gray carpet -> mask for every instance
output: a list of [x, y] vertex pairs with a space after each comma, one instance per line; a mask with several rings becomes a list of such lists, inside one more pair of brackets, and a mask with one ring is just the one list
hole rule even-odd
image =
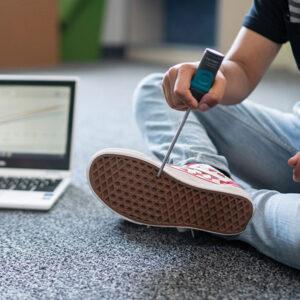
[[[139, 79], [150, 72], [164, 70], [160, 67], [125, 63], [107, 63], [94, 66], [69, 66], [46, 72], [81, 76], [78, 102], [77, 129], [75, 139], [75, 167], [72, 185], [65, 194], [50, 212], [10, 211], [0, 211], [0, 299], [224, 299], [295, 299], [300, 298], [300, 272], [282, 265], [260, 254], [247, 245], [239, 242], [228, 242], [199, 232], [194, 239], [187, 233], [179, 233], [175, 230], [149, 228], [137, 226], [121, 220], [106, 209], [92, 197], [87, 187], [85, 177], [85, 168], [90, 156], [96, 151], [104, 147], [124, 147], [147, 151], [135, 127], [131, 112], [131, 94]], [[263, 83], [252, 96], [253, 100], [276, 106], [288, 111], [299, 96], [299, 77], [283, 73], [267, 74]]]

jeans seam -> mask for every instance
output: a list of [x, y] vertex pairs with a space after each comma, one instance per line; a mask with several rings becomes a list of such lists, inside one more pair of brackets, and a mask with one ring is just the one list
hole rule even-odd
[[244, 120], [235, 114], [226, 109], [220, 105], [219, 108], [223, 110], [225, 112], [241, 122], [249, 128], [254, 131], [259, 133], [266, 139], [267, 139], [272, 142], [278, 146], [279, 146], [285, 150], [293, 153], [297, 151], [298, 150], [288, 143], [288, 141], [283, 142], [277, 138], [275, 134], [271, 131], [267, 129], [266, 130], [270, 135], [271, 136], [266, 135], [264, 131], [259, 128], [256, 124], [252, 124], [248, 123]]

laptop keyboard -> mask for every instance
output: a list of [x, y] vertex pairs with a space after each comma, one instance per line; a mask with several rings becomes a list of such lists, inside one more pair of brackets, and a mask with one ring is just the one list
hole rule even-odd
[[60, 179], [35, 178], [28, 178], [20, 177], [22, 178], [14, 177], [0, 177], [0, 190], [6, 190], [27, 191], [52, 192], [53, 192], [62, 180]]

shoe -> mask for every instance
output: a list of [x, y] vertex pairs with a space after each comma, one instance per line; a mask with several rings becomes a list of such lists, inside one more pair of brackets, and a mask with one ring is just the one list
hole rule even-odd
[[158, 179], [157, 174], [161, 163], [153, 160], [138, 152], [122, 149], [105, 149], [94, 155], [87, 169], [87, 176], [90, 187], [96, 198], [122, 218], [134, 223], [151, 226], [183, 228], [199, 230], [224, 235], [235, 235], [244, 231], [253, 214], [253, 206], [248, 194], [232, 180], [211, 166], [202, 164], [189, 164], [182, 167], [170, 165], [166, 165], [163, 172]]

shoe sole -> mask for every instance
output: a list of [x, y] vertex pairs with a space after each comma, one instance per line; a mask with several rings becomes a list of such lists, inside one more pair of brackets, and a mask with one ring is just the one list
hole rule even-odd
[[247, 198], [237, 195], [216, 191], [207, 190], [189, 185], [164, 172], [157, 178], [158, 167], [150, 163], [140, 159], [128, 156], [115, 154], [101, 154], [92, 161], [88, 171], [88, 177], [90, 185], [95, 195], [107, 206], [122, 217], [134, 223], [153, 226], [166, 227], [179, 227], [200, 230], [225, 235], [235, 235], [243, 232], [252, 216], [253, 210], [252, 204]]

